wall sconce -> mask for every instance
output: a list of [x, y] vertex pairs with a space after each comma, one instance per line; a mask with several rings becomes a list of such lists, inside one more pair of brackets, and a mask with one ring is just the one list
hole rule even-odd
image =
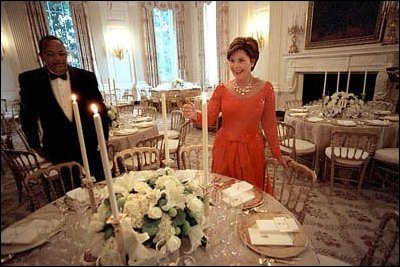
[[114, 56], [120, 60], [122, 60], [124, 57], [124, 50], [121, 46], [117, 46], [113, 48], [112, 52]]
[[256, 36], [255, 38], [253, 33], [252, 36], [252, 37], [256, 39], [258, 43], [259, 48], [260, 50], [264, 48], [265, 43], [265, 39], [262, 33], [257, 31], [255, 35]]
[[295, 23], [296, 24], [289, 28], [288, 29], [288, 33], [292, 35], [291, 39], [292, 43], [289, 48], [289, 54], [298, 53], [298, 49], [296, 43], [297, 39], [297, 35], [303, 33], [304, 31], [303, 27], [301, 26], [299, 26]]

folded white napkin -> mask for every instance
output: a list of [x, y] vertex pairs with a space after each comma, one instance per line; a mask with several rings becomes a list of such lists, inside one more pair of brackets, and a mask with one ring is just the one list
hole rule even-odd
[[223, 196], [223, 201], [228, 204], [232, 206], [232, 207], [236, 207], [254, 198], [255, 196], [253, 192], [251, 191], [241, 192], [243, 191], [237, 191], [239, 192], [238, 194], [234, 194], [230, 196]]
[[138, 131], [138, 130], [133, 128], [131, 129], [127, 128], [129, 129], [123, 129], [117, 130], [113, 133], [116, 135], [127, 135], [132, 134]]
[[299, 228], [294, 218], [280, 217], [276, 217], [271, 220], [256, 220], [256, 224], [259, 231], [261, 235], [266, 235], [272, 233], [293, 232], [298, 232]]
[[267, 235], [261, 235], [258, 228], [256, 227], [249, 227], [248, 230], [250, 239], [250, 243], [253, 245], [267, 245], [288, 246], [293, 246], [293, 243], [294, 237], [292, 233], [271, 233]]
[[36, 242], [42, 238], [47, 238], [52, 235], [57, 227], [59, 227], [61, 223], [61, 220], [55, 218], [51, 219], [47, 218], [48, 219], [38, 219], [21, 221], [18, 225], [12, 225], [4, 230], [1, 234], [1, 244], [32, 244]]

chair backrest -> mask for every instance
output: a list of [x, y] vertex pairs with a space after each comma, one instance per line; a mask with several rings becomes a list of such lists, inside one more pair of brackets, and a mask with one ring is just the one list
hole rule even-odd
[[164, 151], [165, 147], [164, 140], [164, 136], [165, 135], [161, 134], [159, 135], [158, 135], [144, 139], [138, 142], [136, 146], [139, 147], [153, 147], [157, 148], [160, 152], [160, 159], [162, 160], [164, 156]]
[[117, 110], [119, 114], [132, 114], [134, 109], [134, 105], [133, 103], [131, 104], [120, 104], [116, 106]]
[[173, 110], [172, 112], [171, 110], [170, 125], [170, 129], [173, 130], [179, 130], [179, 128], [185, 121], [184, 117], [183, 116], [183, 112], [180, 110]]
[[[317, 176], [315, 172], [306, 166], [295, 161], [290, 161], [286, 169], [274, 158], [266, 157], [266, 176], [272, 184], [272, 188], [273, 196], [290, 211], [294, 214], [299, 222], [303, 223], [306, 215], [308, 203], [315, 183], [317, 180]], [[264, 186], [264, 191], [267, 184], [265, 181]]]
[[3, 145], [3, 140], [6, 147], [7, 148], [12, 149], [14, 148], [13, 141], [13, 129], [15, 129], [13, 120], [10, 120], [6, 119], [2, 111], [1, 116], [1, 127], [2, 143]]
[[398, 266], [398, 250], [396, 254], [394, 250], [396, 246], [397, 241], [399, 237], [399, 215], [398, 211], [391, 211], [385, 213], [382, 217], [378, 227], [375, 232], [374, 240], [370, 244], [368, 250], [361, 261], [359, 266], [387, 266], [391, 256], [394, 255], [395, 261], [397, 258], [397, 263], [393, 263]]
[[150, 89], [150, 98], [153, 103], [156, 102], [160, 102], [161, 100], [161, 95], [160, 91], [152, 89]]
[[368, 107], [372, 110], [388, 111], [392, 111], [393, 105], [392, 103], [383, 101], [378, 101], [374, 100], [376, 101], [370, 101], [366, 102], [367, 107]]
[[[195, 144], [197, 145], [182, 146], [179, 152], [180, 162], [180, 168], [183, 169], [194, 169], [199, 170], [203, 169], [203, 145], [199, 144]], [[209, 155], [208, 159], [209, 163], [208, 162], [209, 169], [211, 168], [212, 158], [212, 145], [208, 145], [208, 155]]]
[[298, 108], [302, 107], [303, 103], [302, 104], [302, 100], [287, 100], [289, 101], [285, 101], [284, 107], [285, 111], [289, 111], [287, 110], [294, 108]]
[[51, 202], [52, 201], [65, 195], [68, 190], [65, 185], [65, 181], [69, 181], [71, 188], [76, 188], [83, 184], [82, 180], [83, 176], [82, 167], [78, 162], [73, 161], [49, 166], [48, 167], [39, 169], [29, 175], [24, 179], [24, 183], [34, 210], [35, 210]]
[[158, 149], [154, 147], [133, 147], [135, 148], [130, 148], [116, 153], [114, 157], [114, 165], [116, 172], [117, 176], [130, 171], [149, 170], [155, 170], [161, 167], [160, 153]]
[[158, 119], [157, 118], [157, 109], [155, 107], [151, 106], [137, 106], [136, 108], [135, 106], [136, 113], [135, 111], [133, 112], [139, 116], [147, 117], [151, 117], [154, 120]]
[[179, 152], [180, 147], [182, 147], [185, 143], [186, 137], [190, 129], [190, 120], [188, 120], [184, 122], [184, 123], [180, 125], [179, 131], [179, 135], [178, 150]]
[[296, 160], [296, 152], [295, 145], [296, 147], [295, 140], [295, 128], [291, 125], [281, 121], [277, 121], [277, 125], [278, 139], [281, 150], [283, 152], [291, 157]]
[[25, 134], [20, 126], [18, 126], [17, 128], [16, 126], [16, 131], [18, 135], [22, 142], [22, 143], [27, 151], [32, 151], [32, 149], [29, 144], [28, 142]]
[[40, 168], [40, 165], [37, 158], [36, 154], [32, 151], [28, 151], [8, 149], [4, 146], [2, 140], [2, 145], [1, 154], [9, 166], [15, 180], [18, 192], [18, 197], [20, 201], [22, 198], [22, 194], [23, 182], [24, 178], [35, 171]]
[[376, 148], [377, 140], [377, 135], [370, 133], [351, 132], [341, 131], [334, 131], [331, 136], [331, 161], [335, 161], [344, 159], [351, 161], [363, 161], [367, 162], [373, 154]]

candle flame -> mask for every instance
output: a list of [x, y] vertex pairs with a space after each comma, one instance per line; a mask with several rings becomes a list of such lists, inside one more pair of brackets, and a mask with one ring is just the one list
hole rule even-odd
[[77, 98], [75, 94], [73, 94], [71, 95], [72, 101], [76, 101]]
[[92, 105], [91, 103], [91, 108], [94, 113], [97, 114], [98, 113], [98, 109], [97, 105], [93, 103]]

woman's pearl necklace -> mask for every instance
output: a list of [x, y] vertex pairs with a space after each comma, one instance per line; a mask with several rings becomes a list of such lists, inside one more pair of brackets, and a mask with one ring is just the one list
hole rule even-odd
[[240, 87], [237, 82], [235, 78], [233, 81], [233, 87], [235, 91], [239, 94], [243, 96], [248, 93], [252, 90], [252, 85], [253, 77], [251, 77], [249, 82], [248, 83], [248, 84], [243, 87]]

